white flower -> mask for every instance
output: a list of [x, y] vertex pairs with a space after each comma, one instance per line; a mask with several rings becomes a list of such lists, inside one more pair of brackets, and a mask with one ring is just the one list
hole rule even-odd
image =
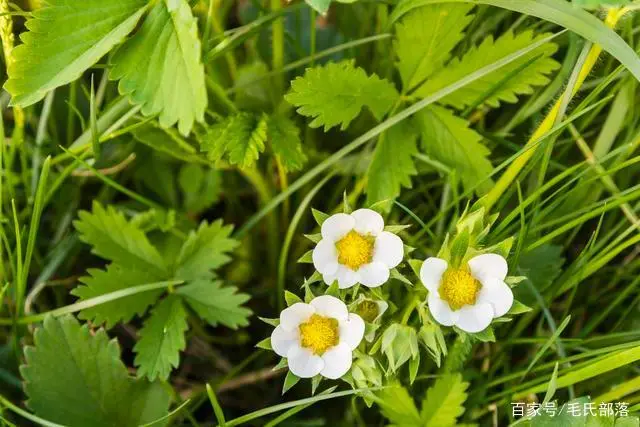
[[346, 306], [341, 300], [329, 295], [324, 295], [314, 298], [309, 304], [301, 303], [295, 303], [281, 312], [280, 317], [280, 323], [274, 330], [271, 336], [271, 344], [274, 351], [279, 355], [287, 358], [289, 368], [292, 373], [301, 378], [310, 378], [319, 374], [330, 379], [338, 379], [348, 372], [352, 363], [352, 352], [359, 344], [364, 336], [365, 324], [361, 317], [353, 313], [349, 313]]
[[403, 241], [395, 234], [384, 231], [384, 221], [380, 214], [370, 209], [359, 209], [350, 214], [341, 213], [333, 215], [325, 220], [321, 227], [322, 239], [313, 250], [313, 262], [315, 267], [323, 276], [324, 282], [329, 285], [337, 279], [340, 289], [349, 288], [359, 283], [369, 287], [379, 287], [389, 279], [390, 269], [394, 268], [403, 260]]
[[433, 257], [426, 259], [421, 267], [420, 276], [425, 287], [429, 290], [428, 303], [430, 311], [436, 321], [445, 326], [455, 326], [469, 333], [479, 332], [488, 327], [493, 319], [500, 317], [507, 313], [513, 304], [513, 294], [510, 288], [504, 281], [508, 272], [507, 262], [502, 256], [495, 254], [483, 254], [470, 259], [466, 268], [456, 269], [448, 268], [448, 263], [444, 260]]

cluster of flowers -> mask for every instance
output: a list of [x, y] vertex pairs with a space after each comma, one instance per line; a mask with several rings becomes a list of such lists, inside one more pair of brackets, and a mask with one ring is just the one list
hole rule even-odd
[[[350, 313], [345, 302], [333, 296], [323, 295], [314, 298], [309, 303], [297, 302], [280, 312], [279, 322], [271, 336], [271, 347], [280, 356], [286, 358], [291, 373], [302, 378], [310, 378], [319, 375], [331, 379], [339, 379], [348, 372], [352, 364], [352, 353], [359, 345], [365, 335], [365, 322], [357, 313]], [[506, 314], [513, 304], [514, 298], [511, 289], [505, 282], [508, 271], [507, 262], [500, 254], [484, 253], [471, 258], [463, 265], [455, 266], [443, 259], [432, 257], [425, 259], [420, 269], [420, 280], [428, 292], [427, 302], [432, 318], [443, 326], [452, 326], [469, 333], [477, 333], [487, 328], [493, 320]], [[404, 259], [404, 244], [400, 237], [390, 231], [386, 231], [382, 215], [370, 209], [359, 209], [350, 214], [340, 213], [328, 217], [321, 225], [321, 238], [312, 253], [313, 265], [328, 286], [337, 281], [339, 289], [346, 289], [358, 284], [373, 288], [381, 286], [389, 280], [391, 273]]]

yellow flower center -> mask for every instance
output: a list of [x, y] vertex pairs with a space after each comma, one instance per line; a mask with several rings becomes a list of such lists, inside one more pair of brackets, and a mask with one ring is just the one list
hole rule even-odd
[[375, 240], [374, 236], [364, 236], [352, 230], [336, 243], [336, 248], [338, 252], [338, 261], [339, 263], [348, 267], [353, 270], [357, 270], [363, 265], [371, 262]]
[[453, 270], [449, 268], [443, 275], [441, 284], [438, 290], [440, 297], [449, 304], [450, 308], [454, 310], [458, 310], [464, 306], [475, 304], [481, 285], [479, 281], [473, 277], [468, 270], [460, 269]]
[[301, 346], [310, 349], [315, 355], [321, 355], [330, 348], [338, 344], [339, 340], [339, 325], [337, 319], [322, 316], [314, 313], [306, 322], [300, 324], [299, 328], [301, 340]]

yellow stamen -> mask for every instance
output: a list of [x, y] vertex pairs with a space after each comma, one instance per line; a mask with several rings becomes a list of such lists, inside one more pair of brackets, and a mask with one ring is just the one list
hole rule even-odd
[[348, 267], [353, 270], [357, 270], [363, 265], [371, 262], [375, 240], [374, 236], [364, 236], [352, 230], [336, 243], [336, 247], [338, 252], [338, 261], [339, 263]]
[[338, 344], [339, 340], [339, 327], [337, 319], [322, 316], [314, 313], [306, 322], [300, 324], [299, 328], [301, 340], [301, 346], [310, 349], [315, 355], [321, 355], [330, 348]]
[[449, 269], [443, 275], [441, 284], [438, 290], [440, 297], [449, 304], [450, 308], [454, 310], [458, 310], [464, 306], [475, 304], [481, 285], [479, 281], [473, 277], [469, 271], [462, 269], [455, 270]]

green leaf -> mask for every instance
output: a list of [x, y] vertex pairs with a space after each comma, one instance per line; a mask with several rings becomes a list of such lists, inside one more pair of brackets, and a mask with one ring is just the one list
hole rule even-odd
[[465, 120], [456, 116], [448, 109], [436, 106], [430, 106], [416, 114], [417, 121], [421, 127], [423, 147], [427, 154], [448, 166], [459, 174], [466, 189], [476, 188], [481, 192], [491, 188], [492, 184], [491, 180], [486, 179], [494, 169], [488, 158], [490, 151], [480, 143], [483, 137], [468, 127], [469, 123]]
[[575, 7], [567, 1], [546, 0], [412, 0], [403, 0], [396, 8], [388, 22], [393, 23], [410, 10], [429, 4], [440, 3], [467, 3], [471, 2], [495, 6], [537, 17], [562, 26], [592, 42], [599, 45], [617, 59], [633, 74], [636, 79], [640, 81], [640, 59], [637, 54], [615, 31], [604, 24], [601, 20], [585, 11]]
[[191, 14], [191, 8], [186, 0], [165, 0], [157, 2], [137, 33], [118, 49], [111, 61], [112, 69], [109, 78], [120, 81], [118, 87], [121, 94], [128, 96], [131, 102], [142, 106], [142, 113], [147, 116], [158, 115], [160, 124], [164, 127], [172, 127], [177, 121], [179, 131], [185, 135], [189, 134], [195, 121], [203, 122], [207, 102], [207, 93], [205, 85], [204, 69], [201, 59], [201, 45], [198, 36], [197, 19]]
[[286, 170], [291, 171], [298, 170], [302, 168], [306, 162], [307, 158], [303, 151], [300, 138], [300, 130], [292, 120], [281, 114], [271, 115], [268, 122], [267, 136], [273, 151]]
[[382, 335], [381, 351], [386, 355], [389, 363], [389, 367], [392, 372], [396, 372], [405, 363], [419, 354], [417, 335], [416, 331], [412, 327], [395, 323], [388, 327]]
[[212, 271], [228, 263], [232, 259], [228, 254], [240, 244], [235, 240], [229, 237], [233, 229], [233, 225], [224, 225], [221, 219], [209, 224], [204, 220], [196, 231], [191, 231], [187, 239], [180, 250], [176, 262], [176, 277], [184, 280], [212, 277]]
[[170, 295], [158, 304], [154, 309], [151, 315], [145, 322], [143, 328], [139, 331], [140, 338], [134, 348], [136, 355], [134, 363], [138, 368], [137, 377], [146, 377], [153, 381], [156, 377], [164, 380], [168, 378], [173, 367], [177, 367], [179, 363], [179, 354], [186, 346], [184, 334], [188, 328], [187, 321], [187, 313], [180, 298], [174, 295]]
[[[78, 297], [80, 302], [95, 297], [149, 282], [151, 277], [146, 273], [124, 268], [116, 264], [110, 264], [106, 270], [94, 269], [88, 269], [89, 275], [79, 279], [84, 285], [78, 286], [70, 293]], [[108, 329], [120, 322], [127, 323], [135, 316], [142, 316], [146, 311], [159, 297], [164, 291], [159, 289], [140, 293], [85, 309], [80, 312], [79, 317], [84, 320], [89, 320], [98, 325], [104, 323]]]
[[449, 60], [451, 52], [464, 36], [464, 31], [473, 18], [469, 13], [474, 6], [466, 4], [455, 5], [435, 4], [415, 9], [408, 13], [395, 27], [396, 37], [394, 46], [398, 59], [397, 67], [403, 82], [404, 91], [407, 92], [421, 84], [430, 76], [443, 68], [445, 63]]
[[[418, 154], [418, 150], [416, 142], [418, 131], [411, 121], [405, 120], [391, 128], [388, 132], [381, 135], [375, 149], [372, 160], [367, 171], [367, 205], [371, 205], [379, 201], [396, 199], [400, 194], [402, 187], [411, 188], [411, 176], [416, 175], [417, 171], [414, 164], [413, 155]], [[389, 209], [392, 205], [389, 203], [384, 205]]]
[[104, 330], [90, 331], [87, 325], [81, 326], [72, 315], [55, 318], [50, 316], [45, 319], [43, 326], [37, 329], [34, 336], [35, 347], [29, 346], [24, 349], [26, 364], [21, 367], [25, 391], [29, 399], [27, 404], [38, 416], [53, 422], [71, 426], [114, 427], [135, 426], [153, 421], [168, 414], [169, 396], [159, 383], [150, 383], [145, 380], [135, 380], [129, 377], [127, 369], [120, 359], [120, 351], [116, 340], [110, 340]]
[[331, 3], [331, 0], [305, 0], [306, 3], [320, 14], [326, 14], [328, 10]]
[[285, 300], [287, 304], [287, 306], [290, 306], [296, 303], [300, 303], [303, 302], [301, 298], [289, 291], [285, 290]]
[[297, 376], [290, 371], [288, 371], [283, 385], [282, 393], [283, 395], [300, 381], [300, 377]]
[[416, 426], [422, 425], [418, 411], [412, 398], [404, 387], [398, 386], [384, 389], [376, 393], [377, 397], [375, 402], [380, 406], [383, 416], [386, 418], [395, 426], [401, 427]]
[[180, 170], [178, 177], [178, 181], [183, 197], [183, 203], [185, 210], [189, 213], [198, 213], [205, 210], [219, 200], [222, 189], [222, 179], [219, 171], [209, 167], [204, 167], [194, 163], [186, 163]]
[[79, 219], [74, 222], [75, 228], [79, 231], [81, 240], [93, 246], [92, 252], [101, 257], [115, 262], [125, 268], [147, 272], [150, 278], [166, 279], [168, 274], [168, 270], [163, 259], [155, 247], [151, 245], [144, 232], [133, 224], [127, 221], [123, 214], [117, 211], [113, 206], [109, 206], [105, 209], [100, 203], [94, 201], [92, 213], [82, 210], [79, 214]]
[[316, 209], [312, 208], [311, 210], [314, 218], [318, 226], [321, 226], [324, 221], [330, 217], [330, 215]]
[[561, 272], [562, 266], [565, 260], [562, 255], [564, 251], [562, 246], [552, 245], [541, 245], [520, 255], [518, 273], [525, 275], [530, 284], [524, 283], [514, 289], [516, 299], [521, 300], [528, 305], [532, 305], [536, 303], [536, 298], [534, 293], [530, 287], [532, 285], [541, 293], [548, 289]]
[[398, 97], [398, 93], [392, 83], [375, 75], [368, 76], [363, 69], [355, 66], [353, 61], [343, 61], [307, 69], [303, 77], [298, 77], [291, 82], [292, 90], [284, 97], [288, 102], [297, 107], [297, 112], [302, 115], [314, 118], [309, 126], [315, 128], [323, 126], [326, 131], [340, 124], [344, 131], [349, 125], [360, 113], [363, 107], [367, 107], [372, 113], [376, 119], [380, 120], [391, 107]]
[[177, 291], [197, 314], [213, 326], [221, 324], [234, 329], [248, 325], [248, 317], [253, 313], [247, 308], [241, 305], [249, 300], [249, 295], [242, 293], [237, 293], [237, 288], [232, 286], [222, 286], [222, 281], [217, 281], [197, 280], [185, 286], [180, 287]]
[[[560, 66], [551, 56], [557, 49], [557, 45], [553, 43], [547, 43], [502, 67], [498, 71], [490, 73], [443, 98], [440, 103], [462, 109], [478, 100], [498, 84], [503, 83], [483, 102], [492, 107], [498, 107], [501, 101], [513, 103], [518, 101], [517, 95], [533, 93], [534, 87], [546, 85], [550, 80], [547, 76]], [[492, 36], [488, 36], [481, 44], [468, 50], [461, 59], [455, 58], [445, 67], [435, 74], [414, 93], [419, 96], [425, 97], [457, 81], [472, 72], [499, 60], [548, 36], [548, 34], [542, 34], [535, 36], [532, 31], [525, 31], [517, 35], [509, 31], [494, 41]], [[503, 77], [516, 70], [537, 56], [541, 56], [519, 72], [511, 79], [506, 82], [502, 82]]]
[[263, 114], [259, 115], [243, 112], [223, 119], [209, 127], [205, 135], [201, 137], [200, 143], [203, 151], [208, 152], [209, 160], [216, 161], [227, 158], [230, 163], [242, 168], [247, 168], [253, 166], [258, 157], [265, 149], [265, 143], [267, 139], [267, 116]]
[[464, 412], [463, 404], [467, 397], [466, 391], [469, 385], [469, 383], [463, 381], [461, 374], [453, 374], [451, 375], [445, 375], [437, 378], [433, 386], [429, 388], [422, 404], [421, 413], [421, 418], [424, 425], [430, 426], [447, 427], [456, 425], [456, 421]]
[[126, 0], [106, 2], [102, 0], [84, 0], [81, 7], [74, 3], [64, 0], [48, 0], [41, 9], [36, 9], [26, 25], [30, 31], [21, 35], [23, 43], [13, 50], [13, 61], [9, 62], [8, 72], [9, 78], [4, 88], [13, 96], [12, 104], [25, 107], [39, 101], [50, 91], [77, 79], [131, 32], [146, 9], [147, 0]]
[[573, 0], [573, 3], [579, 6], [584, 8], [593, 9], [606, 6], [610, 7], [617, 6], [622, 6], [631, 3], [631, 0]]

